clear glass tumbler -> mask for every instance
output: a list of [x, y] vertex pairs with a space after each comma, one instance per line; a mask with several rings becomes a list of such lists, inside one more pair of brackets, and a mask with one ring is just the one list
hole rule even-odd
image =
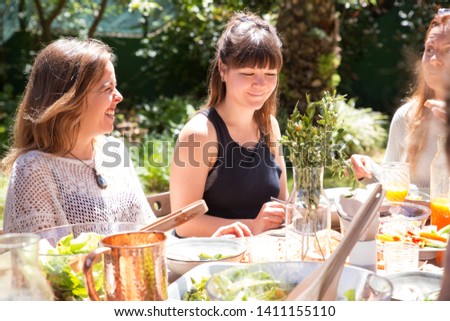
[[410, 164], [403, 162], [388, 162], [383, 164], [382, 165], [382, 169], [381, 182], [383, 186], [386, 191], [386, 199], [390, 201], [400, 202], [404, 201], [407, 196], [409, 191], [410, 177]]
[[390, 274], [399, 272], [414, 271], [418, 270], [419, 264], [419, 247], [417, 244], [405, 242], [386, 242], [383, 247], [383, 252], [385, 267], [386, 274]]

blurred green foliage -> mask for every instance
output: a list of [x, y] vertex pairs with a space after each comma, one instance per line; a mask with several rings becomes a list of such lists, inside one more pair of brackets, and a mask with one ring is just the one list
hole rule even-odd
[[169, 184], [170, 168], [174, 147], [174, 143], [172, 137], [165, 137], [145, 136], [142, 143], [137, 146], [134, 144], [129, 145], [129, 150], [137, 173], [145, 193], [148, 194], [163, 192], [169, 190]]
[[0, 173], [0, 230], [2, 227], [3, 215], [7, 189], [7, 178], [5, 177]]
[[129, 113], [127, 119], [121, 115], [123, 121], [130, 121], [136, 124], [139, 131], [134, 133], [129, 133], [122, 131], [116, 131], [114, 136], [122, 136], [127, 145], [142, 186], [146, 194], [167, 191], [169, 187], [170, 166], [176, 139], [182, 127], [195, 112], [197, 103], [191, 99], [177, 96], [172, 98], [160, 97], [157, 101], [141, 103], [138, 109], [140, 113]]
[[2, 158], [2, 156], [7, 149], [9, 145], [10, 129], [12, 125], [13, 121], [13, 117], [15, 113], [17, 106], [18, 102], [16, 98], [13, 93], [13, 88], [10, 84], [6, 84], [0, 92], [0, 161]]
[[[137, 170], [147, 190], [155, 191], [168, 189], [168, 167], [146, 167], [152, 157], [164, 159], [163, 142], [174, 142], [181, 127], [198, 107], [206, 94], [207, 69], [214, 50], [214, 46], [230, 14], [235, 11], [249, 9], [274, 22], [277, 16], [280, 0], [183, 0], [177, 1], [120, 0], [109, 3], [105, 17], [111, 14], [127, 11], [131, 2], [133, 11], [140, 13], [140, 18], [132, 22], [141, 30], [141, 38], [128, 39], [101, 35], [97, 36], [112, 46], [118, 57], [116, 71], [120, 90], [126, 99], [119, 106], [118, 123], [130, 122], [137, 125], [136, 134], [122, 135], [129, 144], [140, 144], [133, 159], [138, 163]], [[335, 82], [339, 83], [338, 93], [352, 97], [341, 111], [346, 134], [348, 153], [373, 153], [385, 144], [387, 121], [385, 114], [392, 114], [400, 99], [404, 97], [412, 78], [404, 76], [410, 73], [414, 64], [404, 56], [417, 58], [422, 49], [424, 33], [433, 13], [441, 6], [447, 6], [449, 1], [414, 1], [336, 0], [336, 8], [339, 13], [341, 41], [341, 62]], [[20, 15], [21, 27], [8, 42], [2, 44], [0, 49], [0, 159], [8, 144], [8, 133], [15, 110], [26, 82], [33, 58], [44, 43], [40, 42], [40, 23], [32, 0], [7, 0], [9, 4], [22, 2], [26, 4], [26, 11]], [[86, 36], [97, 8], [89, 1], [83, 0], [78, 2], [69, 1], [55, 20], [52, 31], [55, 38], [63, 35]], [[331, 73], [336, 65], [335, 56], [322, 57], [320, 68], [322, 73]], [[54, 0], [35, 0], [46, 4], [44, 13], [47, 17], [58, 1]], [[285, 109], [280, 109], [278, 117], [282, 131], [286, 128], [287, 113]], [[149, 147], [144, 147], [143, 141], [158, 142]], [[104, 33], [105, 28], [100, 26], [98, 30]], [[355, 105], [362, 105], [371, 107], [363, 108]]]

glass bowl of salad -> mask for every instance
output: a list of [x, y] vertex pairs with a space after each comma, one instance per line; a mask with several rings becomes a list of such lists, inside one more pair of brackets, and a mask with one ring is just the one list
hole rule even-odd
[[[144, 226], [139, 224], [115, 222], [101, 222], [97, 223], [86, 223], [60, 226], [40, 231], [36, 233], [41, 237], [39, 253], [39, 263], [51, 286], [55, 296], [55, 300], [67, 301], [72, 300], [88, 300], [89, 298], [85, 285], [83, 270], [84, 259], [86, 255], [98, 247], [100, 240], [105, 236], [121, 232], [130, 231], [135, 231]], [[101, 294], [103, 289], [103, 262], [99, 261], [93, 266], [93, 272], [96, 290]]]
[[[320, 266], [323, 262], [301, 261], [291, 261], [289, 262], [268, 262], [245, 264], [239, 264], [212, 275], [206, 283], [206, 290], [210, 299], [214, 301], [246, 301], [250, 300], [269, 301], [283, 301], [294, 287], [304, 279], [307, 275]], [[346, 265], [342, 272], [338, 287], [336, 300], [343, 301], [372, 301], [391, 300], [393, 289], [392, 283], [385, 277], [376, 274], [369, 270], [353, 266]]]

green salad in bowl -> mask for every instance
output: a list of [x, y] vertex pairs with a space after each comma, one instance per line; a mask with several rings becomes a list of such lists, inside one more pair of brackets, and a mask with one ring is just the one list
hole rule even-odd
[[[91, 232], [80, 234], [76, 239], [72, 233], [60, 239], [55, 247], [51, 246], [46, 239], [41, 239], [39, 259], [41, 267], [47, 278], [51, 286], [57, 300], [83, 300], [89, 297], [84, 283], [83, 264], [85, 255], [98, 247], [99, 242], [104, 236]], [[100, 293], [102, 289], [103, 277], [103, 264], [100, 262], [95, 265], [93, 270], [96, 288]]]
[[[86, 255], [97, 248], [101, 239], [108, 235], [121, 232], [138, 230], [142, 226], [137, 224], [129, 223], [86, 223], [84, 224], [76, 224], [56, 227], [38, 232], [41, 238], [40, 242], [39, 257], [40, 266], [53, 290], [55, 296], [55, 300], [67, 301], [72, 300], [88, 300], [89, 298], [87, 290], [85, 286], [85, 280], [83, 272], [83, 266]], [[103, 261], [101, 260], [93, 265], [93, 273], [95, 284], [95, 288], [102, 298], [104, 281], [103, 272]]]
[[[206, 283], [205, 288], [210, 301], [248, 301], [252, 300], [275, 301], [285, 300], [294, 287], [308, 275], [321, 266], [322, 262], [294, 261], [290, 262], [265, 262], [235, 265], [211, 275]], [[368, 270], [346, 264], [343, 269], [338, 286], [336, 300], [343, 301], [391, 300], [393, 286], [387, 278], [379, 276]]]

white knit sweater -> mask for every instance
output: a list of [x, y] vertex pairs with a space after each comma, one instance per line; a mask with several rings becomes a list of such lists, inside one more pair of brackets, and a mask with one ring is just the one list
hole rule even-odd
[[[439, 136], [446, 136], [446, 128], [444, 122], [436, 117], [432, 117], [429, 124], [427, 141], [424, 148], [418, 158], [415, 170], [411, 170], [411, 178], [410, 182], [420, 188], [429, 188], [430, 182], [430, 165], [437, 150], [437, 142]], [[394, 161], [406, 161], [407, 138], [411, 121], [409, 118], [408, 112], [409, 108], [412, 108], [412, 103], [407, 103], [400, 107], [395, 113], [392, 120], [389, 132], [389, 136], [386, 150], [383, 162]]]
[[99, 188], [92, 170], [93, 161], [84, 161], [89, 167], [78, 160], [61, 157], [38, 151], [30, 151], [20, 156], [14, 164], [8, 188], [5, 206], [3, 227], [5, 233], [18, 232], [33, 232], [46, 228], [69, 224], [92, 222], [125, 222], [148, 223], [156, 219], [147, 201], [125, 146], [119, 140], [109, 137], [102, 136], [96, 140], [95, 149], [95, 168], [105, 179], [108, 185], [106, 189]]

